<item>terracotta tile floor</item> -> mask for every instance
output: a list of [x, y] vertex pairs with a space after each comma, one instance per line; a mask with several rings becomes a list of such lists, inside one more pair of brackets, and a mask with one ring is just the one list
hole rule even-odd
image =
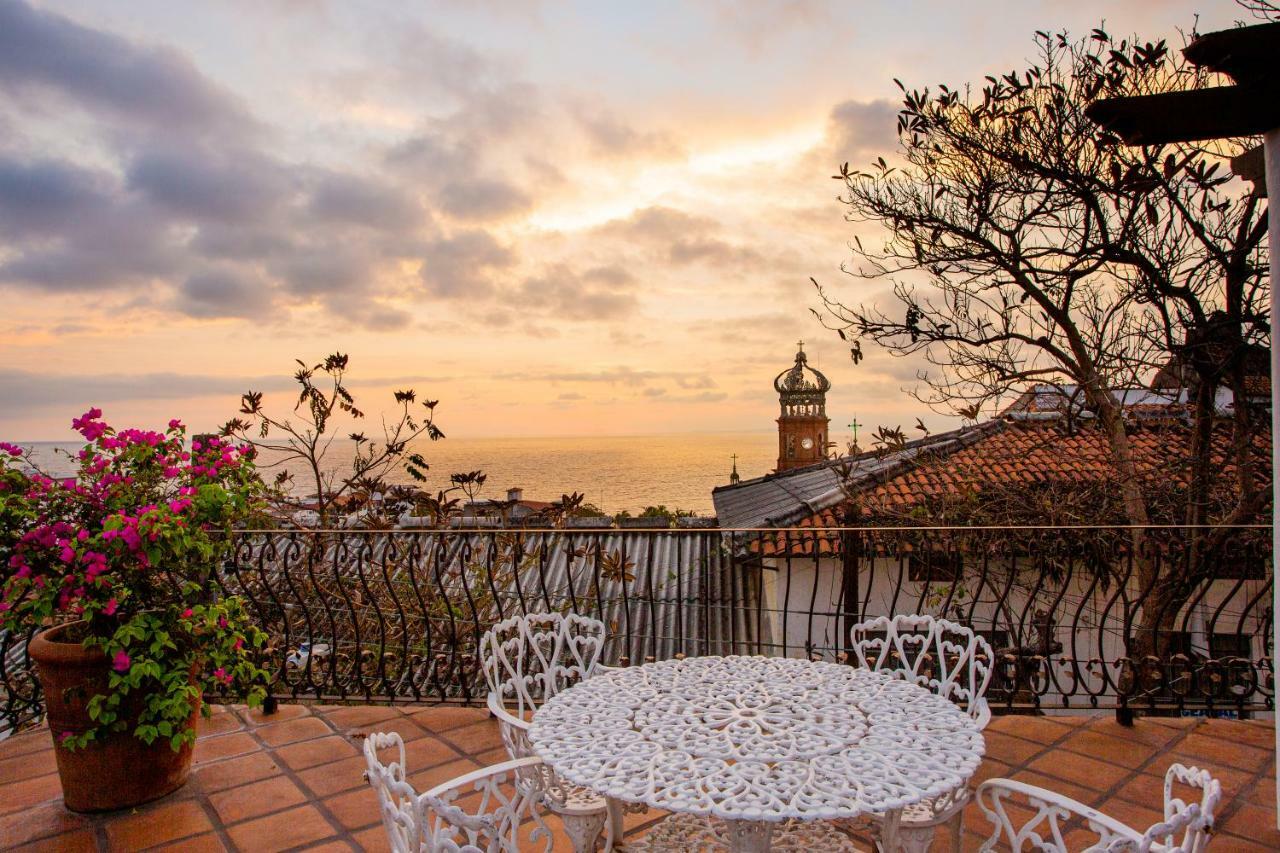
[[[372, 729], [393, 729], [406, 738], [412, 782], [421, 790], [503, 757], [497, 729], [484, 710], [454, 706], [348, 707], [291, 705], [270, 716], [222, 706], [203, 724], [191, 781], [179, 793], [124, 814], [81, 816], [63, 809], [48, 731], [41, 729], [0, 742], [0, 848], [22, 850], [135, 850], [167, 847], [178, 850], [386, 850], [373, 796], [361, 779], [360, 735]], [[1270, 723], [1145, 718], [1126, 730], [1109, 714], [1069, 717], [998, 717], [988, 727], [986, 760], [977, 777], [1008, 776], [1049, 787], [1096, 806], [1131, 825], [1144, 828], [1160, 817], [1163, 771], [1174, 760], [1209, 768], [1221, 779], [1226, 794], [1212, 851], [1280, 850], [1275, 811], [1274, 726]], [[966, 816], [965, 849], [976, 849], [988, 824], [974, 805]], [[653, 818], [639, 815], [629, 821], [638, 830]], [[946, 848], [945, 831], [935, 847]]]

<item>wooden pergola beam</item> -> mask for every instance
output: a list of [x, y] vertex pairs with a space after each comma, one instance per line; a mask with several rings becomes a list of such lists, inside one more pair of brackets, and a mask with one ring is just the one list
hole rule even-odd
[[1280, 84], [1273, 79], [1254, 83], [1139, 96], [1108, 98], [1093, 102], [1086, 110], [1087, 116], [1131, 145], [1150, 145], [1258, 135], [1280, 125]]

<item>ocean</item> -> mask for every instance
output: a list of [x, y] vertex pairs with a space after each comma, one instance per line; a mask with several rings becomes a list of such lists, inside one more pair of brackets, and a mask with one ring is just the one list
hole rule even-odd
[[[505, 498], [507, 488], [522, 487], [525, 499], [551, 501], [574, 491], [585, 494], [585, 500], [611, 514], [626, 510], [636, 515], [647, 506], [663, 505], [706, 515], [713, 515], [712, 488], [728, 483], [735, 453], [739, 472], [744, 480], [771, 472], [776, 464], [777, 438], [774, 432], [733, 432], [619, 436], [480, 438], [447, 438], [438, 442], [426, 442], [412, 449], [423, 454], [431, 466], [425, 488], [431, 491], [447, 487], [451, 473], [479, 470], [489, 475], [479, 498]], [[72, 466], [57, 450], [78, 451], [80, 444], [39, 442], [31, 444], [34, 459], [52, 474], [66, 476]], [[335, 440], [327, 459], [332, 471], [350, 463], [352, 443]], [[389, 475], [392, 482], [411, 482], [401, 468]], [[297, 478], [294, 489], [300, 493], [315, 491], [307, 482]]]

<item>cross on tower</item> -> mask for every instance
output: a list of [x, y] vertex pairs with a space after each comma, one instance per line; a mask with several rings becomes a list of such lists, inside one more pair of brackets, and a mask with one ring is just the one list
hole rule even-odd
[[804, 340], [800, 340], [797, 345], [800, 351], [803, 351]]
[[855, 416], [854, 420], [847, 425], [851, 428], [853, 436], [853, 442], [856, 447], [857, 444], [857, 433], [859, 428], [864, 426], [857, 421]]

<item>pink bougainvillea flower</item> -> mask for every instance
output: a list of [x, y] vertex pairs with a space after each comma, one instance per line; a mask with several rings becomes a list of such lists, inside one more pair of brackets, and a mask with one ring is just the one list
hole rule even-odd
[[118, 602], [115, 598], [111, 598], [103, 608], [102, 612], [106, 615], [110, 616], [115, 614], [118, 606]]
[[182, 612], [181, 617], [185, 619], [191, 618], [193, 616], [193, 612], [192, 608], [187, 608]]
[[183, 425], [180, 420], [175, 418], [170, 420], [168, 424], [169, 429], [176, 430], [181, 429]]
[[59, 743], [64, 743], [68, 740], [75, 736], [72, 731], [67, 730], [62, 732], [59, 736]]
[[18, 445], [7, 442], [0, 442], [0, 452], [4, 452], [15, 458], [23, 456], [23, 449]]
[[232, 680], [232, 676], [221, 667], [219, 667], [213, 671], [213, 677], [224, 684], [230, 684]]
[[121, 650], [116, 653], [113, 660], [113, 668], [118, 672], [125, 672], [129, 670], [131, 664], [131, 660], [129, 656], [125, 651]]

